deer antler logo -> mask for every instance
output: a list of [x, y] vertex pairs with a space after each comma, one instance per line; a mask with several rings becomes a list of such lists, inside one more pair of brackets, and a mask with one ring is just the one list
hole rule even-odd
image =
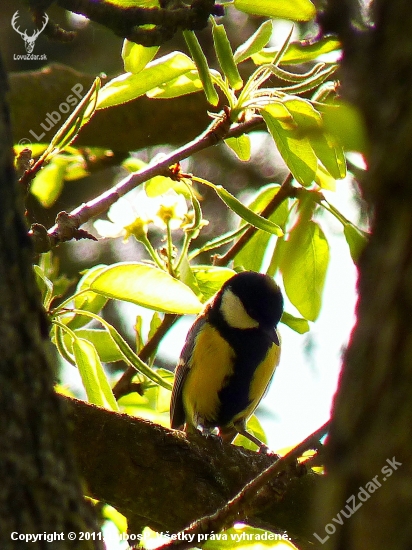
[[26, 31], [22, 32], [19, 29], [16, 24], [18, 17], [18, 10], [13, 15], [11, 23], [13, 28], [17, 33], [21, 35], [24, 41], [27, 53], [32, 53], [34, 48], [35, 42], [37, 38], [45, 28], [48, 22], [49, 18], [47, 14], [44, 14], [43, 24], [42, 28], [34, 31], [32, 36], [28, 36]]

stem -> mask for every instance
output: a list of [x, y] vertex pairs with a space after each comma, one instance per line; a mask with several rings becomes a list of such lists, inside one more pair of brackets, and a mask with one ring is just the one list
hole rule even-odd
[[170, 225], [170, 220], [167, 220], [166, 224], [167, 234], [167, 248], [168, 266], [168, 270], [170, 275], [174, 277], [175, 277], [175, 274], [173, 266], [173, 246], [172, 233]]
[[161, 260], [157, 252], [153, 247], [146, 235], [138, 239], [145, 247], [150, 256], [156, 265], [162, 270], [164, 270], [164, 265]]

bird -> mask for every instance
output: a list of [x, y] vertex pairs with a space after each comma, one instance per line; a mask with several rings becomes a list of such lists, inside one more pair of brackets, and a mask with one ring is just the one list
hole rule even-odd
[[268, 447], [246, 429], [247, 420], [254, 412], [267, 390], [280, 359], [281, 344], [277, 328], [283, 312], [283, 298], [280, 288], [270, 276], [250, 271], [244, 271], [234, 275], [224, 283], [219, 291], [208, 301], [188, 332], [176, 369], [170, 407], [171, 428], [193, 433], [198, 430], [207, 436], [217, 431], [222, 440], [231, 443], [239, 433], [257, 445], [260, 452], [268, 452]]

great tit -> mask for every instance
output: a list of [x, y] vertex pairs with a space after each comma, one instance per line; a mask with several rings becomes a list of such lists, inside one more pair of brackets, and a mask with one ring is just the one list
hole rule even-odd
[[280, 358], [280, 341], [276, 328], [283, 313], [283, 299], [281, 291], [270, 276], [248, 271], [237, 274], [224, 283], [222, 287], [208, 302], [189, 330], [176, 370], [170, 408], [171, 428], [193, 432], [197, 429], [207, 434], [218, 428], [219, 434], [224, 441], [232, 442], [238, 433], [255, 443], [261, 451], [268, 449], [265, 445], [246, 430], [246, 422], [255, 410], [267, 390]]

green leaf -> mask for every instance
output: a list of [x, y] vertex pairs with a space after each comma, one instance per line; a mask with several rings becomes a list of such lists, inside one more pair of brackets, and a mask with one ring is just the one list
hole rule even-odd
[[309, 21], [315, 17], [316, 13], [315, 7], [310, 0], [234, 0], [234, 5], [236, 9], [245, 13], [282, 19], [287, 19], [295, 21]]
[[191, 289], [165, 272], [153, 267], [132, 262], [125, 262], [112, 265], [101, 272], [91, 283], [92, 290], [109, 298], [127, 301], [153, 310], [167, 313], [188, 314], [195, 314], [200, 312], [203, 306]]
[[299, 130], [303, 133], [308, 133], [312, 130], [313, 131], [319, 130], [322, 125], [322, 121], [320, 113], [315, 109], [309, 101], [295, 96], [287, 96], [281, 100], [282, 102], [292, 116]]
[[[202, 549], [207, 550], [297, 550], [297, 547], [290, 542], [289, 538], [285, 532], [286, 540], [283, 539], [279, 534], [249, 526], [242, 523], [228, 529], [223, 532], [227, 536], [221, 540], [216, 536], [209, 536], [206, 543], [202, 544]], [[255, 445], [254, 450], [257, 450]]]
[[173, 52], [151, 62], [142, 70], [138, 74], [126, 73], [119, 76], [113, 79], [104, 86], [99, 93], [97, 109], [105, 108], [127, 102], [143, 95], [147, 92], [188, 72], [195, 68], [192, 60], [187, 56], [180, 52]]
[[323, 165], [321, 162], [318, 162], [318, 167], [315, 179], [316, 184], [318, 185], [323, 189], [332, 191], [336, 191], [336, 180]]
[[188, 255], [184, 254], [181, 260], [179, 272], [179, 280], [181, 281], [191, 289], [202, 303], [204, 302], [204, 297], [200, 289], [187, 256]]
[[284, 242], [280, 264], [285, 290], [289, 299], [303, 317], [311, 321], [315, 321], [319, 314], [322, 301], [322, 295], [329, 258], [329, 246], [321, 227], [315, 222], [302, 216], [292, 229], [288, 240]]
[[[93, 313], [99, 313], [107, 303], [107, 298], [92, 291], [87, 291], [90, 289], [90, 285], [94, 278], [108, 266], [105, 265], [96, 265], [85, 273], [78, 283], [74, 297], [74, 308], [87, 311]], [[74, 314], [72, 318], [65, 318], [65, 321], [68, 327], [73, 330], [81, 327], [88, 323], [89, 319], [83, 316], [78, 316]]]
[[46, 310], [47, 310], [50, 304], [50, 301], [53, 294], [53, 284], [51, 280], [47, 278], [43, 270], [37, 265], [33, 265], [37, 284], [40, 290], [43, 304]]
[[367, 243], [367, 236], [364, 232], [360, 230], [350, 223], [346, 223], [344, 226], [344, 235], [349, 247], [351, 256], [354, 263], [357, 264], [361, 253]]
[[183, 35], [191, 55], [196, 65], [201, 82], [202, 82], [207, 101], [213, 106], [217, 106], [219, 102], [219, 97], [214, 87], [210, 71], [206, 57], [203, 52], [194, 31], [184, 30]]
[[[302, 137], [297, 128], [293, 126], [286, 116], [292, 117], [284, 105], [276, 104], [270, 104], [262, 109], [261, 113], [283, 159], [297, 181], [305, 186], [311, 185], [315, 178], [318, 164], [316, 156], [307, 137]], [[281, 105], [285, 111], [282, 118], [279, 117], [279, 108]]]
[[[271, 241], [271, 235], [264, 231], [258, 231], [252, 237], [234, 258], [234, 267], [259, 272], [261, 270], [263, 262], [268, 246]], [[255, 212], [261, 212], [269, 203], [279, 191], [280, 186], [276, 184], [271, 184], [261, 189], [253, 201], [249, 204], [249, 208]], [[279, 207], [267, 218], [278, 225], [283, 229], [288, 218], [289, 212], [288, 201], [283, 201]]]
[[159, 1], [157, 0], [110, 0], [110, 3], [113, 4], [126, 8], [135, 7], [143, 7], [145, 8], [160, 7]]
[[308, 138], [314, 152], [330, 175], [335, 179], [343, 179], [346, 175], [346, 162], [343, 150], [335, 138], [330, 134], [324, 132], [323, 127], [323, 122], [320, 113], [313, 107], [309, 101], [296, 97], [292, 98], [288, 97], [282, 101], [292, 116], [298, 127], [299, 132], [304, 136]]
[[233, 150], [237, 157], [242, 161], [250, 161], [251, 149], [250, 137], [245, 134], [238, 137], [234, 137], [226, 138], [224, 141], [229, 148]]
[[[67, 161], [66, 170], [64, 177], [64, 181], [75, 181], [86, 177], [90, 175], [90, 171], [86, 169], [86, 165], [84, 157], [80, 154], [73, 154], [68, 157]], [[89, 155], [99, 160], [99, 154], [93, 152], [91, 147]], [[72, 148], [68, 146], [65, 150], [65, 154]], [[60, 158], [59, 154], [56, 158]]]
[[177, 193], [181, 193], [185, 196], [187, 196], [187, 189], [185, 185], [180, 181], [176, 181], [166, 176], [155, 176], [144, 183], [144, 189], [147, 196], [151, 198], [160, 196], [165, 193], [170, 189], [173, 189]]
[[172, 387], [163, 377], [158, 375], [157, 372], [152, 369], [138, 357], [138, 356], [130, 347], [127, 343], [113, 326], [101, 317], [93, 313], [79, 310], [75, 310], [75, 313], [79, 315], [83, 315], [87, 318], [96, 320], [104, 326], [109, 333], [112, 339], [118, 347], [123, 356], [123, 360], [145, 376], [156, 384], [161, 386], [170, 391]]
[[243, 82], [236, 65], [230, 43], [227, 36], [226, 31], [223, 25], [213, 24], [212, 29], [213, 38], [215, 49], [219, 63], [224, 75], [227, 79], [230, 85], [234, 90], [238, 90], [242, 88]]
[[197, 70], [196, 69], [187, 72], [157, 87], [150, 90], [145, 95], [150, 98], [163, 99], [175, 98], [192, 93], [198, 92], [203, 90], [203, 86]]
[[[324, 37], [315, 42], [306, 41], [290, 43], [279, 64], [300, 64], [315, 60], [320, 56], [333, 51], [337, 51], [341, 49], [341, 44], [336, 38], [328, 37]], [[258, 65], [272, 63], [278, 52], [278, 48], [267, 48], [257, 53], [252, 55], [252, 60]]]
[[88, 399], [92, 403], [118, 412], [118, 405], [108, 382], [102, 365], [96, 350], [92, 344], [86, 340], [81, 338], [75, 338], [72, 345], [75, 359]]
[[323, 165], [333, 178], [338, 179], [343, 179], [346, 175], [346, 161], [343, 149], [337, 141], [330, 133], [319, 132], [309, 136], [310, 142], [316, 155]]
[[148, 334], [148, 340], [150, 340], [154, 335], [155, 334], [162, 323], [162, 318], [159, 314], [158, 312], [154, 312], [154, 313], [150, 322], [150, 326]]
[[60, 195], [63, 189], [66, 170], [69, 159], [63, 156], [56, 156], [50, 163], [37, 173], [30, 187], [30, 191], [37, 199], [44, 208], [50, 208], [56, 201]]
[[88, 122], [92, 116], [96, 108], [97, 99], [101, 83], [100, 78], [96, 78], [87, 94], [86, 94], [70, 116], [53, 137], [49, 145], [42, 155], [39, 161], [47, 161], [64, 149], [75, 139], [82, 126]]
[[349, 103], [341, 101], [339, 104], [322, 104], [318, 106], [319, 110], [322, 114], [325, 130], [332, 135], [345, 150], [365, 153], [367, 149], [367, 135], [363, 120], [358, 109]]
[[281, 320], [281, 322], [299, 334], [303, 334], [309, 331], [310, 329], [308, 321], [305, 319], [296, 317], [284, 311]]
[[192, 266], [192, 271], [197, 282], [199, 289], [204, 297], [205, 301], [209, 300], [215, 293], [219, 291], [223, 284], [229, 279], [237, 273], [229, 268], [210, 266], [195, 265], [197, 266]]
[[[123, 356], [108, 331], [100, 329], [79, 329], [74, 331], [77, 337], [86, 340], [92, 344], [96, 350], [102, 362], [107, 363], [119, 361], [123, 359]], [[65, 333], [64, 338], [65, 343], [68, 350], [71, 351], [72, 340], [69, 333]]]
[[271, 37], [273, 29], [272, 21], [265, 21], [257, 30], [251, 37], [238, 47], [234, 54], [234, 61], [238, 64], [246, 60], [254, 54], [262, 50], [269, 41]]
[[154, 57], [159, 49], [159, 46], [149, 47], [144, 47], [143, 45], [135, 43], [125, 39], [123, 43], [122, 53], [121, 54], [123, 59], [125, 72], [129, 72], [135, 74], [139, 73]]
[[278, 236], [283, 236], [283, 231], [279, 226], [269, 220], [258, 215], [248, 208], [235, 197], [220, 185], [212, 185], [218, 195], [229, 208], [249, 224], [253, 226]]

